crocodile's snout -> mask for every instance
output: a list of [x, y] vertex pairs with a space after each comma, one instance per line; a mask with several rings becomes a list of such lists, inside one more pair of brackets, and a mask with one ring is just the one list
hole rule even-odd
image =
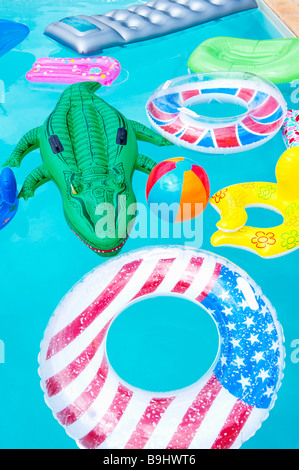
[[107, 177], [101, 180], [101, 184], [92, 184], [74, 179], [71, 185], [70, 196], [69, 202], [65, 208], [65, 213], [68, 214], [67, 220], [70, 227], [75, 234], [91, 249], [102, 256], [111, 256], [120, 251], [128, 237], [127, 231], [130, 221], [132, 221], [135, 215], [132, 207], [136, 202], [134, 194], [126, 185], [124, 180], [121, 175]]

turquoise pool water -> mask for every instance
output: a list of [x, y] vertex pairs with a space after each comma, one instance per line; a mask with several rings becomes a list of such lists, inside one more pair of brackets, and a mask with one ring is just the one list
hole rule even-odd
[[[1, 271], [0, 338], [5, 350], [5, 358], [0, 365], [0, 448], [76, 448], [75, 443], [55, 420], [45, 403], [39, 383], [37, 357], [44, 330], [53, 311], [66, 292], [86, 273], [104, 261], [83, 245], [71, 232], [64, 219], [59, 192], [51, 182], [40, 188], [33, 199], [21, 203], [17, 216], [0, 234]], [[141, 387], [162, 390], [182, 387], [193, 382], [208, 369], [217, 351], [218, 337], [214, 324], [203, 310], [182, 300], [163, 298], [148, 300], [131, 307], [118, 317], [108, 337], [108, 349], [110, 360], [120, 375], [130, 382]], [[1, 2], [0, 17], [23, 22], [29, 26], [31, 33], [23, 43], [0, 59], [0, 76], [5, 86], [5, 101], [0, 107], [0, 153], [2, 162], [10, 154], [18, 140], [26, 131], [41, 124], [55, 106], [63, 87], [43, 87], [27, 83], [25, 76], [36, 58], [46, 56], [74, 56], [74, 53], [43, 36], [44, 26], [67, 15], [100, 13], [112, 8], [129, 6], [129, 2], [92, 2], [42, 1], [33, 0], [23, 5], [21, 1]], [[217, 34], [259, 39], [277, 38], [281, 35], [259, 10], [239, 14], [163, 38], [105, 51], [120, 62], [123, 70], [116, 84], [110, 88], [102, 88], [98, 93], [129, 118], [148, 124], [145, 111], [145, 103], [155, 88], [167, 80], [187, 73], [186, 63], [190, 54], [200, 42]], [[224, 256], [244, 269], [261, 287], [276, 309], [285, 334], [286, 360], [285, 374], [275, 407], [254, 437], [244, 444], [242, 448], [299, 448], [299, 409], [298, 405], [299, 365], [291, 357], [293, 340], [299, 339], [299, 330], [296, 281], [299, 252], [273, 260], [264, 260], [246, 251], [232, 248], [213, 248], [209, 242], [219, 216], [209, 205], [203, 215], [202, 248]], [[169, 157], [184, 156], [195, 160], [204, 167], [210, 178], [211, 194], [227, 185], [247, 181], [275, 181], [274, 167], [285, 146], [279, 133], [273, 140], [258, 148], [244, 153], [225, 156], [206, 155], [175, 147], [159, 148], [140, 142], [139, 151], [159, 161]], [[267, 227], [280, 221], [276, 213], [250, 209], [250, 223]], [[15, 171], [19, 189], [24, 179], [31, 170], [40, 164], [39, 151], [25, 158], [21, 168]], [[186, 243], [182, 240], [129, 239], [123, 251], [160, 243]], [[145, 203], [145, 175], [135, 173], [133, 183], [137, 201]], [[291, 87], [287, 85], [281, 88], [290, 107]]]

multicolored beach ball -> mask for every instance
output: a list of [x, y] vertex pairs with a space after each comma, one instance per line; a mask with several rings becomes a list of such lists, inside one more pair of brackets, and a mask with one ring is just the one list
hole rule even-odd
[[150, 174], [148, 178], [146, 189], [146, 198], [151, 210], [162, 219], [175, 223], [193, 219], [202, 213], [208, 202], [210, 194], [210, 189], [209, 180], [205, 170], [192, 160], [184, 157], [177, 157], [168, 159], [156, 165]]

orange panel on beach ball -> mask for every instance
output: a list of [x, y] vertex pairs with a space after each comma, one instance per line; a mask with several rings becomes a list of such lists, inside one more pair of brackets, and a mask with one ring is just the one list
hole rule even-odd
[[209, 199], [210, 190], [208, 177], [204, 169], [191, 159], [180, 157], [168, 159], [158, 164], [152, 171], [148, 179], [146, 190], [146, 197], [150, 207], [154, 205], [167, 204], [167, 207], [172, 208], [174, 212], [167, 211], [165, 216], [159, 212], [157, 215], [171, 222], [181, 222], [195, 218], [205, 209]]

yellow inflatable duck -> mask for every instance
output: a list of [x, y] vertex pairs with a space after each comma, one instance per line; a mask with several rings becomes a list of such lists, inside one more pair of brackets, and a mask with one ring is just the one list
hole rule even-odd
[[[292, 147], [285, 151], [277, 162], [275, 174], [278, 183], [261, 182], [243, 183], [230, 186], [219, 191], [212, 196], [210, 203], [219, 212], [221, 217], [220, 221], [216, 224], [219, 230], [212, 235], [210, 243], [214, 246], [224, 245], [241, 247], [252, 251], [265, 258], [277, 257], [291, 252], [299, 247], [299, 147]], [[246, 207], [264, 207], [277, 212], [283, 216], [283, 223], [279, 226], [268, 228], [261, 228], [246, 226], [247, 216]]]

